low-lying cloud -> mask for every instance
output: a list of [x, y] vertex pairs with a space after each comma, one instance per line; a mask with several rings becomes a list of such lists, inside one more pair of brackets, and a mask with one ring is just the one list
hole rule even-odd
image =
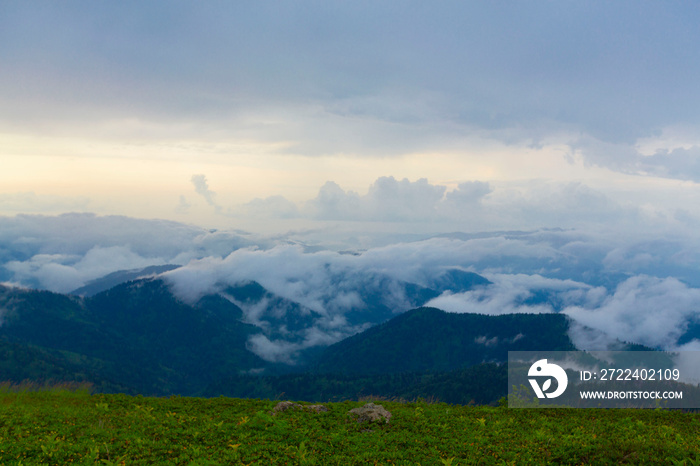
[[595, 306], [585, 305], [571, 306], [562, 311], [578, 323], [588, 328], [596, 330], [616, 339], [645, 345], [654, 348], [673, 349], [677, 347], [679, 338], [686, 332], [689, 324], [700, 319], [700, 289], [690, 287], [674, 278], [660, 278], [641, 275], [630, 278], [619, 284], [615, 290], [604, 297], [603, 301]]
[[[66, 293], [111, 272], [162, 264], [177, 264], [183, 266], [161, 275], [180, 298], [193, 303], [206, 294], [220, 293], [232, 299], [228, 288], [257, 282], [269, 293], [261, 299], [235, 303], [243, 309], [245, 320], [259, 327], [261, 333], [247, 343], [250, 349], [269, 361], [292, 363], [309, 347], [327, 345], [420, 304], [414, 289], [439, 289], [444, 292], [426, 304], [452, 312], [471, 312], [495, 315], [507, 313], [564, 313], [572, 319], [571, 335], [578, 346], [588, 349], [609, 348], [618, 339], [671, 350], [682, 344], [700, 346], [686, 334], [689, 324], [700, 320], [700, 279], [696, 276], [700, 263], [700, 245], [695, 237], [678, 232], [672, 238], [639, 232], [636, 236], [624, 236], [614, 232], [554, 229], [522, 231], [471, 233], [458, 232], [357, 250], [338, 251], [323, 248], [323, 242], [310, 247], [302, 242], [298, 231], [268, 239], [240, 232], [210, 231], [173, 222], [75, 214], [54, 217], [34, 216], [0, 217], [0, 281]], [[443, 275], [450, 270], [473, 271], [489, 279], [492, 284], [471, 289], [440, 289]], [[471, 185], [477, 195], [485, 195], [487, 188]]]
[[[374, 248], [357, 255], [329, 252], [305, 253], [300, 246], [281, 246], [267, 250], [240, 249], [225, 258], [210, 258], [197, 261], [165, 275], [181, 297], [191, 300], [247, 280], [255, 280], [272, 293], [319, 313], [313, 325], [319, 338], [314, 340], [296, 335], [294, 339], [259, 337], [250, 346], [269, 360], [282, 361], [286, 356], [285, 348], [296, 353], [314, 344], [327, 344], [359, 330], [345, 319], [350, 314], [370, 307], [370, 283], [382, 281], [382, 299], [397, 312], [408, 310], [412, 304], [399, 284], [408, 282], [429, 288], [445, 270], [452, 268], [465, 269], [470, 267], [482, 273], [493, 284], [462, 292], [447, 291], [425, 304], [451, 312], [496, 315], [514, 313], [544, 313], [561, 312], [572, 318], [571, 337], [581, 349], [612, 348], [617, 341], [627, 341], [665, 349], [675, 348], [691, 320], [700, 318], [700, 291], [674, 278], [660, 278], [643, 275], [620, 277], [614, 269], [606, 279], [597, 277], [608, 286], [583, 282], [592, 270], [576, 270], [580, 265], [572, 252], [578, 250], [584, 260], [587, 251], [580, 238], [565, 233], [542, 234], [544, 238], [568, 243], [554, 246], [536, 235], [460, 240], [441, 238]], [[498, 261], [505, 258], [531, 265], [529, 273], [490, 272], [483, 266], [490, 263], [498, 271]], [[579, 276], [580, 280], [551, 278], [561, 272]], [[606, 274], [605, 268], [599, 263], [597, 273]], [[560, 269], [567, 261], [572, 269], [566, 271]]]
[[491, 315], [497, 315], [519, 313], [547, 313], [558, 312], [569, 303], [594, 302], [600, 299], [600, 294], [605, 292], [599, 287], [593, 287], [587, 284], [568, 280], [549, 279], [538, 275], [530, 275], [518, 274], [513, 275], [497, 274], [486, 274], [487, 278], [492, 281], [493, 285], [462, 293], [453, 294], [449, 292], [431, 300], [425, 305], [439, 308], [449, 312], [458, 313], [477, 313]]
[[[0, 281], [59, 292], [69, 292], [83, 285], [89, 281], [119, 270], [137, 269], [151, 265], [172, 264], [187, 265], [192, 259], [215, 255], [226, 255], [238, 248], [252, 245], [251, 236], [240, 233], [211, 231], [170, 221], [137, 219], [118, 216], [101, 216], [74, 213], [56, 216], [20, 215], [13, 217], [0, 217]], [[265, 244], [263, 239], [258, 244]]]

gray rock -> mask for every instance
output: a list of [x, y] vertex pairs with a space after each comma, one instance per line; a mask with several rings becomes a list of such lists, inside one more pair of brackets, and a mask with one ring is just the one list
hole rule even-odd
[[363, 407], [351, 409], [348, 413], [348, 415], [357, 416], [357, 422], [359, 423], [367, 421], [372, 422], [376, 421], [388, 423], [392, 415], [392, 414], [381, 405], [376, 405], [373, 403], [366, 403]]
[[272, 415], [278, 414], [277, 413], [286, 411], [290, 409], [296, 410], [302, 408], [300, 404], [288, 401], [281, 401], [273, 408]]
[[328, 412], [328, 408], [322, 405], [311, 405], [305, 406], [289, 401], [281, 401], [273, 408], [272, 415], [289, 410], [298, 410], [302, 409], [315, 412], [315, 413]]

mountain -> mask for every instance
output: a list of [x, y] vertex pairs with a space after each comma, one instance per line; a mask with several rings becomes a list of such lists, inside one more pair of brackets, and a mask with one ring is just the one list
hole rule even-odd
[[489, 280], [479, 274], [458, 269], [447, 269], [435, 277], [426, 285], [394, 280], [381, 274], [370, 274], [353, 280], [356, 284], [356, 289], [362, 296], [364, 307], [354, 309], [344, 315], [350, 325], [380, 324], [408, 310], [420, 307], [445, 292], [460, 293], [491, 284]]
[[[100, 391], [116, 391], [160, 395], [175, 393], [198, 394], [213, 381], [229, 375], [250, 371], [279, 373], [301, 370], [301, 365], [324, 349], [317, 342], [309, 346], [305, 341], [327, 317], [292, 300], [275, 295], [254, 281], [243, 282], [226, 288], [219, 293], [205, 296], [195, 303], [186, 303], [175, 297], [167, 283], [155, 276], [124, 282], [130, 277], [155, 274], [177, 267], [170, 265], [114, 273], [93, 282], [69, 295], [0, 286], [0, 351], [5, 357], [0, 365], [0, 379], [64, 380], [91, 381]], [[363, 305], [346, 313], [348, 325], [335, 334], [339, 337], [355, 328], [380, 323], [404, 310], [395, 303], [405, 306], [419, 305], [447, 290], [457, 292], [488, 284], [488, 280], [476, 274], [455, 269], [443, 271], [430, 287], [394, 281], [380, 274], [353, 278], [351, 291], [363, 296]], [[274, 346], [293, 349], [293, 359], [285, 355], [277, 359]], [[251, 339], [268, 346], [251, 348]], [[115, 282], [115, 286], [99, 291]]]
[[304, 373], [254, 377], [243, 374], [234, 374], [213, 382], [204, 392], [208, 397], [223, 394], [227, 396], [277, 399], [282, 395], [291, 399], [315, 402], [332, 400], [337, 401], [373, 396], [403, 399], [430, 398], [449, 403], [467, 404], [471, 402], [482, 404], [495, 404], [508, 392], [507, 351], [547, 350], [556, 351], [576, 350], [567, 334], [569, 321], [563, 314], [515, 314], [495, 316], [472, 314], [453, 314], [432, 308], [419, 308], [399, 315], [381, 324], [325, 348]]
[[[271, 360], [304, 364], [319, 353], [324, 347], [318, 342], [323, 331], [332, 334], [335, 341], [368, 327], [385, 322], [408, 310], [418, 308], [444, 292], [460, 293], [481, 286], [488, 286], [491, 282], [478, 274], [457, 269], [448, 269], [429, 280], [427, 286], [396, 280], [379, 273], [356, 275], [339, 274], [334, 279], [337, 283], [327, 294], [315, 296], [314, 301], [322, 303], [327, 312], [322, 313], [290, 299], [276, 295], [255, 281], [241, 282], [223, 289], [219, 294], [243, 310], [246, 321], [257, 326], [266, 340], [267, 348], [284, 347], [286, 352], [267, 351], [265, 357]], [[355, 301], [352, 307], [339, 310], [334, 301], [340, 295], [352, 296]]]
[[302, 340], [306, 331], [314, 326], [315, 320], [322, 317], [319, 313], [293, 301], [271, 293], [258, 283], [253, 280], [228, 287], [220, 294], [238, 307], [246, 310], [247, 319], [257, 326], [266, 337], [272, 340], [281, 339], [291, 343], [296, 343]]
[[114, 272], [100, 278], [91, 281], [82, 287], [72, 291], [70, 294], [78, 296], [93, 296], [103, 291], [107, 290], [125, 282], [132, 281], [146, 277], [160, 274], [180, 267], [179, 265], [169, 264], [164, 265], [155, 265], [140, 269], [123, 270]]
[[337, 343], [325, 349], [314, 365], [314, 370], [327, 373], [360, 374], [374, 374], [399, 372], [450, 371], [490, 362], [501, 363], [507, 361], [507, 352], [535, 350], [560, 351], [576, 350], [567, 333], [569, 324], [567, 316], [560, 314], [512, 314], [493, 316], [474, 314], [454, 314], [431, 308], [420, 308], [408, 312]]
[[[362, 305], [343, 315], [352, 330], [353, 325], [378, 325], [328, 347], [316, 344], [306, 348], [303, 338], [319, 330], [317, 324], [327, 317], [291, 300], [278, 296], [254, 281], [242, 282], [188, 304], [177, 298], [167, 283], [156, 277], [128, 281], [86, 297], [0, 286], [0, 380], [91, 381], [98, 391], [137, 393], [146, 395], [247, 393], [254, 396], [276, 390], [313, 396], [324, 395], [340, 397], [362, 393], [409, 397], [431, 392], [442, 399], [492, 400], [494, 393], [471, 377], [476, 373], [489, 373], [496, 380], [502, 380], [507, 350], [550, 349], [574, 349], [567, 335], [568, 318], [558, 314], [489, 316], [469, 314], [449, 314], [432, 308], [420, 308], [403, 313], [397, 305], [420, 305], [446, 291], [461, 292], [491, 283], [480, 275], [452, 268], [435, 277], [426, 285], [393, 281], [379, 274], [356, 277], [341, 284], [363, 298]], [[264, 352], [269, 349], [290, 348], [297, 353], [296, 365], [287, 365]], [[250, 344], [254, 340], [271, 345], [258, 350]], [[249, 376], [260, 373], [277, 374], [277, 378]], [[450, 395], [457, 386], [462, 392], [461, 398]]]
[[[81, 298], [40, 291], [0, 287], [0, 309], [4, 309], [0, 340], [7, 356], [0, 372], [0, 380], [44, 379], [92, 381], [101, 391], [122, 391], [154, 395], [198, 393], [212, 380], [231, 373], [264, 367], [268, 364], [246, 349], [247, 337], [260, 331], [257, 327], [241, 322], [242, 311], [236, 306], [220, 296], [206, 296], [194, 305], [185, 304], [174, 297], [165, 283], [160, 280], [148, 279], [124, 283], [90, 298]], [[31, 357], [36, 359], [36, 364], [28, 366], [22, 362]]]

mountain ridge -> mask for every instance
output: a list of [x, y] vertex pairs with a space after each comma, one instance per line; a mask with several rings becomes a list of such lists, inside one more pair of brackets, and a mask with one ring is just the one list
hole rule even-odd
[[503, 363], [507, 361], [507, 352], [535, 350], [564, 351], [576, 349], [567, 334], [569, 321], [567, 316], [560, 314], [507, 314], [494, 316], [470, 313], [455, 314], [428, 307], [422, 307], [404, 313], [390, 320], [327, 347], [313, 367], [314, 371], [357, 374], [363, 374], [414, 371], [449, 371], [489, 362]]
[[[272, 376], [293, 373], [308, 374], [306, 381], [324, 380], [346, 374], [354, 380], [381, 376], [388, 393], [414, 393], [414, 388], [402, 386], [401, 390], [392, 384], [421, 380], [417, 375], [404, 380], [395, 374], [452, 373], [433, 380], [443, 389], [450, 384], [444, 377], [456, 377], [464, 385], [470, 370], [491, 372], [500, 381], [508, 350], [559, 350], [574, 349], [568, 334], [568, 318], [562, 314], [512, 314], [497, 316], [465, 313], [453, 314], [433, 308], [419, 307], [399, 314], [380, 300], [375, 307], [358, 312], [356, 316], [376, 319], [377, 325], [330, 345], [316, 345], [304, 350], [296, 365], [262, 358], [251, 346], [251, 337], [278, 338], [292, 331], [313, 331], [314, 320], [303, 320], [316, 315], [296, 302], [275, 295], [255, 281], [243, 282], [188, 304], [174, 294], [170, 284], [160, 278], [152, 277], [123, 283], [90, 297], [84, 297], [0, 286], [0, 356], [0, 381], [44, 380], [92, 382], [98, 391], [153, 395], [194, 395], [224, 393], [260, 393], [252, 390], [242, 392], [233, 385], [268, 384], [265, 378], [246, 378], [248, 374], [266, 374]], [[449, 271], [440, 277], [444, 287], [488, 286], [486, 279], [470, 272]], [[424, 300], [441, 291], [406, 283], [406, 292]], [[259, 325], [253, 325], [242, 306], [262, 306]], [[476, 399], [487, 399], [484, 389], [471, 387]], [[383, 282], [375, 281], [371, 293], [378, 293]]]

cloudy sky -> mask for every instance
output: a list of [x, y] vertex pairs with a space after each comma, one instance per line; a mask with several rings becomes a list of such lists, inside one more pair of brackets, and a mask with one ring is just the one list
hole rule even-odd
[[[330, 301], [341, 272], [356, 277], [380, 272], [394, 280], [420, 283], [452, 266], [486, 275], [494, 284], [483, 291], [441, 295], [430, 304], [455, 312], [566, 312], [582, 326], [607, 332], [606, 339], [631, 337], [650, 346], [675, 347], [691, 321], [700, 321], [700, 110], [700, 3], [674, 1], [453, 1], [113, 2], [67, 1], [0, 1], [0, 282], [68, 292], [115, 270], [171, 263], [186, 266], [167, 275], [185, 298], [247, 277], [263, 283], [271, 292], [324, 314], [327, 333], [308, 338], [327, 342], [338, 338], [344, 311], [363, 300], [349, 292], [343, 305]], [[543, 290], [553, 297], [546, 305], [528, 306], [528, 297]], [[593, 349], [602, 337], [581, 331], [575, 335]], [[365, 252], [359, 255], [337, 254], [346, 249]]]
[[[670, 1], [500, 2], [252, 2], [101, 2], [69, 1], [5, 2], [0, 3], [0, 214], [86, 212], [168, 219], [210, 227], [259, 229], [290, 228], [320, 221], [392, 221], [431, 222], [430, 230], [465, 230], [572, 225], [584, 221], [604, 221], [610, 216], [659, 215], [688, 221], [698, 217], [700, 168], [700, 88], [696, 85], [700, 69], [700, 5]], [[584, 214], [566, 215], [579, 208]]]

